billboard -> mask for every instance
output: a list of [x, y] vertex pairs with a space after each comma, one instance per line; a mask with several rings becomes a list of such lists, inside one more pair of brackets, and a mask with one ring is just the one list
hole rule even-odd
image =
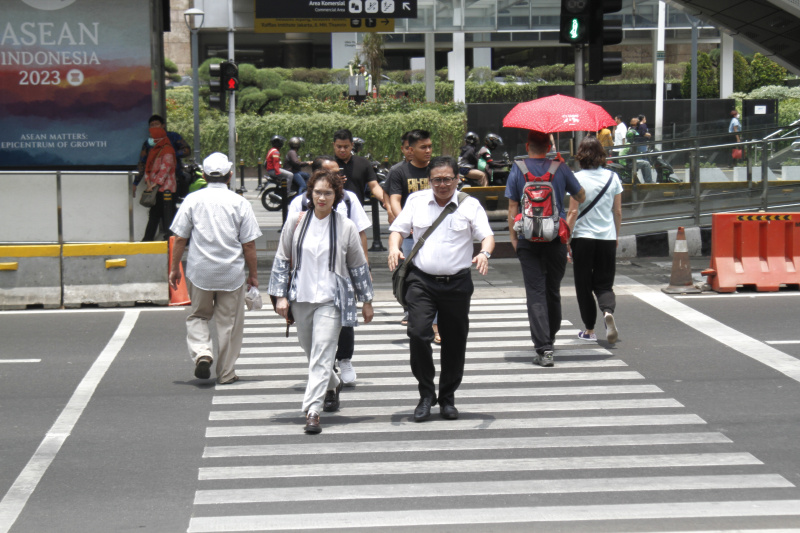
[[146, 136], [147, 120], [152, 111], [151, 88], [152, 83], [150, 39], [151, 31], [149, 0], [129, 0], [111, 3], [106, 0], [4, 0], [4, 9], [0, 19], [0, 155], [0, 169], [123, 169], [135, 166], [142, 143]]

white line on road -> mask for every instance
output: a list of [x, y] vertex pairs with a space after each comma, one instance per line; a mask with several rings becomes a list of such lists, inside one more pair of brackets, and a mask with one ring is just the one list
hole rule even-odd
[[[467, 345], [468, 354], [474, 350], [492, 348], [505, 348], [518, 349], [528, 346], [533, 354], [533, 346], [529, 336], [509, 341], [496, 340], [476, 341], [468, 340]], [[355, 353], [394, 351], [409, 352], [409, 341], [407, 337], [399, 338], [388, 344], [355, 343]], [[263, 346], [244, 346], [240, 353], [274, 353], [274, 347], [273, 338], [267, 337], [244, 337], [243, 344], [263, 344]], [[555, 356], [558, 357], [560, 352], [559, 347], [568, 346], [584, 346], [589, 344], [577, 338], [563, 338], [557, 337]], [[296, 338], [290, 340], [294, 341], [280, 347], [281, 351], [285, 353], [304, 353]], [[440, 350], [440, 345], [434, 345], [433, 350]]]
[[508, 472], [594, 469], [650, 468], [684, 468], [708, 466], [761, 465], [761, 461], [749, 453], [698, 453], [694, 454], [672, 454], [528, 458], [458, 460], [401, 461], [381, 463], [378, 469], [376, 463], [351, 463], [329, 462], [321, 464], [257, 465], [226, 467], [200, 467], [198, 479], [202, 481], [211, 480], [294, 478], [299, 477], [322, 477], [333, 479], [339, 476], [362, 476], [418, 474], [423, 470], [426, 474]]
[[453, 529], [454, 525], [463, 524], [473, 526], [477, 524], [491, 524], [494, 530], [499, 530], [497, 524], [556, 522], [576, 522], [618, 520], [660, 520], [686, 518], [800, 516], [800, 500], [756, 500], [719, 502], [713, 501], [635, 504], [568, 505], [529, 507], [466, 508], [406, 511], [395, 511], [323, 513], [273, 515], [252, 515], [192, 518], [187, 533], [307, 530], [366, 528], [415, 527], [431, 530], [435, 526], [444, 526]]
[[685, 305], [658, 290], [639, 283], [625, 276], [617, 276], [615, 286], [635, 296], [646, 303], [684, 323], [701, 333], [767, 366], [782, 373], [796, 381], [800, 381], [800, 360], [776, 349]]
[[[469, 496], [488, 496], [511, 495], [656, 491], [737, 489], [788, 488], [795, 486], [780, 475], [772, 474], [754, 475], [655, 476], [646, 478], [625, 477], [617, 478], [541, 479], [446, 483], [377, 484], [353, 486], [329, 486], [324, 488], [325, 500], [345, 500], [413, 498], [447, 498]], [[194, 503], [201, 505], [318, 501], [320, 493], [307, 487], [268, 488], [207, 490], [197, 490]]]
[[345, 446], [331, 446], [331, 442], [304, 444], [270, 445], [210, 446], [205, 448], [203, 458], [230, 458], [235, 457], [346, 454], [354, 457], [360, 454], [381, 453], [416, 452], [495, 450], [553, 448], [567, 448], [707, 444], [733, 443], [729, 438], [718, 432], [694, 433], [616, 434], [502, 438], [445, 440], [429, 440], [350, 442]]
[[[2, 311], [2, 316], [13, 315], [29, 315], [52, 314], [57, 314], [61, 315], [68, 314], [95, 313], [120, 313], [130, 311], [128, 308], [123, 308], [117, 307], [115, 308], [88, 308], [66, 309], [40, 309], [18, 310], [10, 310]], [[136, 311], [144, 313], [155, 312], [160, 312], [185, 311], [189, 309], [188, 307], [176, 306], [178, 307], [144, 307], [135, 309]]]
[[28, 500], [78, 421], [100, 382], [128, 338], [138, 318], [140, 310], [126, 310], [118, 327], [106, 346], [95, 361], [78, 386], [67, 404], [49, 431], [28, 463], [0, 502], [0, 533], [7, 533], [17, 519]]
[[772, 345], [793, 344], [800, 344], [800, 340], [777, 340], [775, 341], [766, 341], [766, 343]]
[[793, 292], [771, 292], [749, 293], [730, 293], [689, 295], [676, 295], [675, 297], [679, 299], [716, 299], [739, 298], [777, 297], [795, 297], [800, 296], [800, 292], [795, 291]]
[[6, 360], [0, 359], [0, 364], [24, 363], [37, 363], [41, 362], [41, 359], [4, 359]]
[[[582, 417], [546, 417], [530, 419], [497, 419], [492, 416], [483, 416], [476, 418], [462, 418], [448, 421], [436, 420], [422, 424], [409, 420], [389, 420], [377, 423], [354, 422], [332, 423], [323, 416], [322, 425], [326, 434], [400, 433], [405, 432], [452, 431], [561, 428], [594, 427], [620, 427], [706, 424], [704, 420], [693, 414], [667, 415], [652, 415], [643, 415]], [[298, 412], [295, 423], [280, 425], [237, 426], [209, 427], [206, 431], [206, 438], [293, 435], [300, 435], [305, 421], [304, 415]]]
[[[499, 339], [500, 335], [504, 339], [530, 339], [530, 329], [524, 329], [498, 332], [496, 328], [490, 331], [469, 331], [468, 340], [481, 339]], [[390, 341], [392, 337], [406, 344], [408, 343], [408, 337], [404, 329], [395, 330], [394, 335], [383, 333], [373, 332], [365, 328], [365, 330], [359, 330], [356, 340], [360, 342], [369, 341]], [[271, 337], [243, 337], [243, 343], [268, 343], [272, 344], [291, 343], [299, 343], [296, 337], [275, 336]], [[566, 329], [558, 331], [556, 345], [560, 342], [562, 337], [570, 337], [577, 336], [579, 329]], [[270, 328], [262, 328], [244, 328], [244, 334], [257, 334], [276, 333]], [[285, 334], [285, 326], [279, 332]], [[519, 340], [514, 342], [519, 345]]]
[[[458, 394], [459, 401], [473, 399], [527, 397], [581, 395], [644, 394], [660, 394], [664, 391], [657, 386], [649, 385], [591, 386], [545, 387], [525, 388], [459, 389]], [[292, 402], [301, 403], [303, 398], [303, 391], [291, 394], [266, 394], [262, 395], [242, 394], [220, 396], [216, 394], [212, 399], [212, 404], [219, 405], [249, 404], [260, 403], [267, 404]], [[415, 404], [419, 399], [419, 394], [416, 390], [392, 391], [360, 392], [357, 387], [355, 391], [346, 390], [344, 399], [348, 402], [357, 401], [392, 400], [409, 400]]]

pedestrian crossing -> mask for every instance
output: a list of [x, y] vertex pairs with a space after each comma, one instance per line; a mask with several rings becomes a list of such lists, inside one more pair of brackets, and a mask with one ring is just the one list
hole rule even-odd
[[322, 434], [304, 435], [301, 406], [308, 368], [293, 331], [287, 340], [281, 319], [271, 311], [247, 312], [245, 320], [245, 344], [237, 366], [240, 382], [215, 388], [188, 532], [343, 530], [406, 530], [435, 526], [437, 531], [530, 531], [544, 522], [561, 531], [718, 531], [720, 522], [736, 529], [757, 529], [768, 523], [787, 530], [800, 523], [800, 500], [794, 484], [765, 465], [758, 455], [740, 447], [632, 367], [635, 362], [622, 341], [613, 352], [603, 344], [578, 342], [576, 325], [565, 319], [556, 341], [555, 368], [532, 366], [532, 351], [523, 299], [472, 300], [465, 380], [455, 395], [461, 418], [451, 421], [439, 419], [436, 406], [430, 421], [415, 424], [411, 418], [419, 396], [408, 365], [408, 340], [400, 323], [401, 309], [393, 302], [375, 302], [376, 322], [356, 328], [356, 349], [353, 361], [358, 377], [356, 387], [343, 389], [339, 413], [321, 413]]

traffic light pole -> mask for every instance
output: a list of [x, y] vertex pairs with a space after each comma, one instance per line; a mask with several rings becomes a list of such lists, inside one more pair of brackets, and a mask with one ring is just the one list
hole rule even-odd
[[[574, 46], [575, 82], [575, 97], [581, 100], [585, 100], [585, 75], [584, 52], [585, 49], [584, 45], [579, 44]], [[575, 132], [575, 145], [576, 151], [583, 137], [583, 132]]]
[[[236, 122], [235, 118], [236, 102], [236, 95], [235, 91], [228, 91], [229, 101], [229, 151], [228, 155], [229, 161], [236, 162]], [[233, 0], [228, 0], [228, 18], [229, 22], [228, 35], [228, 61], [234, 61], [234, 29], [233, 6]], [[228, 90], [223, 87], [223, 91]]]

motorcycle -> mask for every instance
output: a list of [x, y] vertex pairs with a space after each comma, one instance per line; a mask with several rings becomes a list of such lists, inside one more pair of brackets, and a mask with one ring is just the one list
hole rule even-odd
[[[264, 208], [269, 211], [281, 211], [283, 203], [283, 188], [281, 182], [281, 178], [267, 174], [266, 179], [267, 180], [261, 192], [261, 202]], [[288, 194], [287, 205], [296, 197], [299, 191], [292, 189], [292, 181], [290, 180], [286, 185]], [[304, 160], [308, 161], [312, 160], [312, 155], [307, 153]], [[309, 173], [310, 169], [303, 165], [300, 170]]]
[[[655, 183], [678, 183], [682, 181], [674, 175], [674, 168], [660, 156], [648, 156], [645, 154], [638, 160], [647, 162], [656, 174], [656, 179]], [[618, 174], [622, 183], [628, 184], [632, 183], [631, 168], [632, 164], [630, 159], [625, 159], [618, 162], [609, 158], [605, 167], [612, 170]], [[637, 176], [637, 180], [641, 183], [641, 179]], [[652, 147], [647, 152], [653, 152]]]

